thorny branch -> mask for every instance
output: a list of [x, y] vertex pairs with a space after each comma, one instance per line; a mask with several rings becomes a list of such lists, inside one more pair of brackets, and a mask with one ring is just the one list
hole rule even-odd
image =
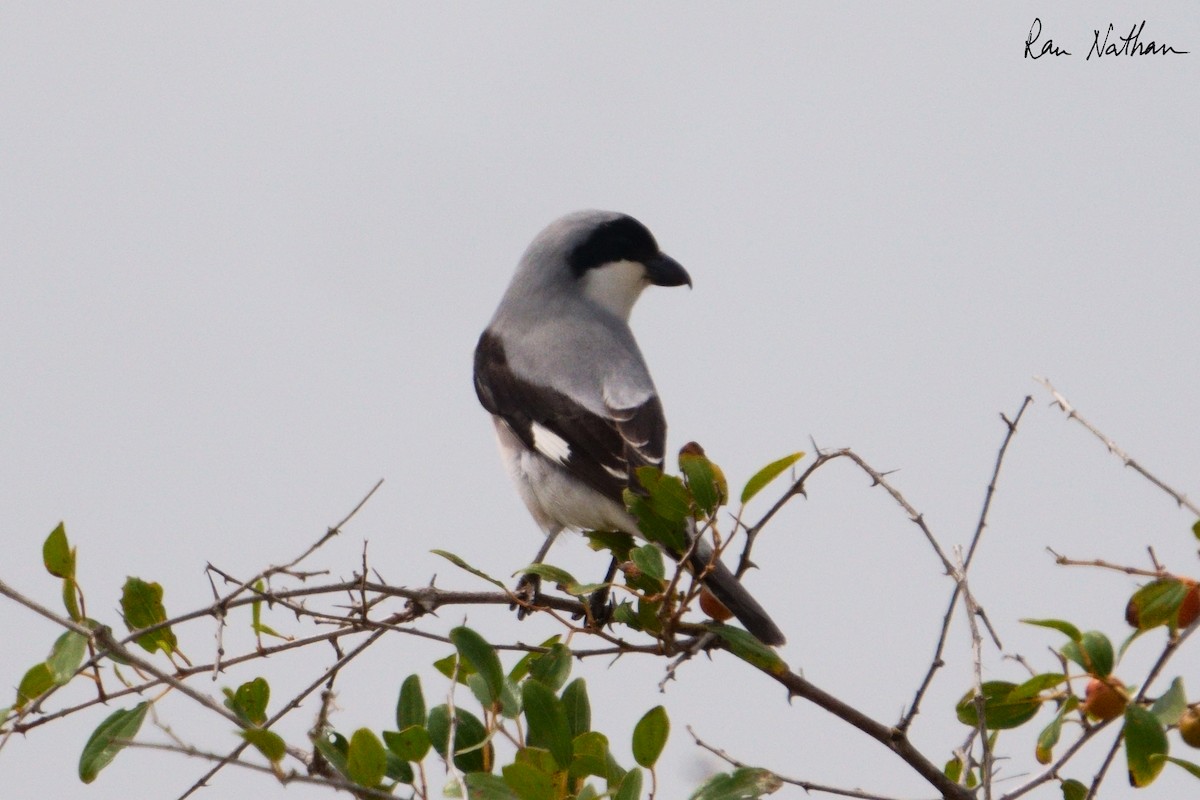
[[[819, 792], [842, 797], [856, 798], [858, 800], [897, 800], [889, 796], [823, 785], [815, 782], [798, 779], [775, 774], [780, 782], [797, 786], [808, 792]], [[685, 728], [693, 739], [696, 745], [708, 751], [735, 768], [747, 768], [752, 766], [731, 756], [724, 750], [707, 743], [698, 736], [690, 725]]]
[[[1017, 412], [1010, 421], [1004, 414], [1000, 415], [1006, 426], [1005, 435], [997, 455], [976, 528], [962, 565], [964, 574], [969, 567], [985, 528], [1003, 462], [1021, 419], [1032, 401], [1031, 396], [1026, 396]], [[902, 730], [907, 730], [920, 710], [920, 705], [938, 670], [944, 665], [943, 656], [951, 624], [961, 593], [960, 585], [956, 583], [949, 599], [933, 657], [928, 670], [906, 712], [897, 726]]]
[[[305, 583], [319, 572], [300, 573], [295, 568], [336, 535], [378, 488], [378, 483], [347, 516], [294, 559], [242, 581], [212, 566], [209, 571], [235, 586], [208, 606], [117, 639], [106, 628], [92, 630], [52, 612], [0, 581], [0, 593], [60, 626], [86, 636], [96, 652], [78, 671], [96, 670], [108, 653], [116, 654], [136, 664], [143, 682], [105, 693], [91, 700], [25, 721], [28, 708], [3, 721], [7, 735], [22, 733], [102, 702], [162, 686], [181, 693], [233, 723], [245, 725], [212, 698], [187, 686], [187, 678], [256, 659], [329, 641], [337, 651], [337, 660], [265, 723], [270, 727], [323, 685], [327, 709], [336, 675], [388, 631], [449, 643], [447, 638], [418, 629], [413, 623], [443, 607], [455, 605], [507, 605], [514, 601], [511, 591], [465, 592], [428, 587], [394, 587], [381, 580], [369, 580], [364, 552], [361, 572], [350, 580], [280, 588], [270, 579], [281, 576]], [[747, 539], [737, 569], [739, 576], [752, 566], [750, 555], [756, 537], [793, 496], [805, 494], [807, 480], [820, 468], [836, 459], [848, 459], [889, 493], [928, 542], [954, 584], [932, 662], [907, 711], [895, 727], [881, 723], [786, 668], [757, 666], [763, 673], [786, 688], [789, 697], [803, 697], [887, 747], [947, 798], [966, 800], [977, 793], [949, 779], [938, 765], [917, 750], [906, 734], [941, 663], [948, 630], [959, 600], [964, 604], [971, 630], [976, 690], [981, 680], [981, 621], [996, 641], [986, 616], [968, 589], [967, 573], [985, 529], [1005, 455], [1031, 399], [1027, 396], [1012, 419], [1001, 415], [1006, 427], [974, 532], [964, 553], [955, 547], [953, 561], [934, 536], [921, 513], [889, 482], [888, 473], [880, 472], [847, 447], [818, 455], [756, 524], [746, 527], [738, 517], [733, 528], [745, 531]], [[686, 638], [676, 642], [631, 643], [615, 636], [570, 624], [564, 616], [587, 612], [579, 599], [542, 595], [535, 610], [551, 614], [572, 632], [602, 636], [608, 646], [571, 650], [576, 658], [638, 654], [679, 656], [669, 667], [665, 683], [679, 666], [697, 652], [729, 648], [700, 625], [681, 623], [672, 628]], [[263, 602], [280, 606], [331, 630], [225, 659], [221, 633], [231, 609]], [[210, 664], [162, 669], [133, 652], [127, 646], [151, 630], [206, 618], [217, 620], [217, 655]], [[260, 771], [266, 768], [241, 760], [246, 742], [225, 755], [206, 753], [179, 741], [165, 745], [133, 745], [170, 750], [217, 762], [181, 796], [181, 800], [201, 788], [226, 764]], [[1050, 780], [1060, 779], [1060, 769], [1106, 725], [1089, 725], [1047, 768], [999, 799], [1014, 800]], [[1129, 466], [1174, 498], [1177, 504], [1200, 514], [1187, 498], [1153, 476], [1084, 419], [1044, 380], [1060, 407], [1100, 439]], [[867, 800], [888, 800], [886, 796], [835, 788], [796, 779], [780, 779], [808, 790]], [[1169, 644], [1144, 681], [1135, 701], [1139, 701], [1191, 630]], [[282, 773], [285, 779], [351, 789], [339, 777], [293, 773]], [[309, 608], [308, 600], [346, 596], [352, 600], [343, 612]], [[380, 620], [370, 614], [389, 597], [405, 600], [404, 609]], [[991, 797], [991, 755], [984, 745], [982, 769], [985, 797]], [[1119, 567], [1097, 562], [1072, 562], [1058, 555], [1059, 563], [1086, 563], [1152, 577], [1162, 572]], [[744, 764], [691, 734], [697, 743], [737, 767]], [[1116, 752], [1119, 737], [1092, 784], [1093, 795]], [[538, 653], [544, 649], [516, 642], [496, 648]], [[344, 653], [338, 643], [351, 635], [366, 637]], [[53, 689], [29, 706], [37, 713]], [[293, 757], [306, 759], [304, 751], [289, 750]], [[986, 743], [986, 730], [971, 737]], [[361, 796], [374, 796], [355, 786]]]
[[1109, 452], [1116, 456], [1128, 467], [1133, 469], [1155, 486], [1173, 498], [1179, 507], [1186, 508], [1200, 518], [1200, 508], [1188, 499], [1186, 495], [1176, 490], [1151, 473], [1132, 457], [1127, 454], [1116, 442], [1079, 414], [1069, 401], [1054, 387], [1048, 379], [1039, 377], [1034, 379], [1047, 389], [1053, 398], [1053, 405], [1058, 406], [1066, 415], [1069, 420], [1074, 420], [1090, 432], [1105, 445]]

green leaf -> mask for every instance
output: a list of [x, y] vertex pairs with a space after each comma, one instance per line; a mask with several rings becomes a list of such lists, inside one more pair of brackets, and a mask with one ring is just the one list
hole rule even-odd
[[596, 551], [608, 550], [619, 563], [629, 560], [631, 551], [636, 544], [635, 540], [630, 534], [622, 532], [592, 531], [585, 532], [590, 548]]
[[706, 516], [710, 516], [723, 501], [721, 489], [714, 466], [706, 456], [695, 453], [686, 453], [679, 456], [679, 466], [687, 480], [687, 487], [691, 492], [697, 508]]
[[664, 707], [660, 705], [648, 711], [635, 726], [632, 739], [632, 750], [635, 761], [642, 767], [653, 768], [665, 746], [670, 730], [669, 718]]
[[515, 720], [520, 717], [523, 712], [523, 705], [517, 684], [505, 677], [501, 697], [501, 714], [506, 718]]
[[276, 763], [282, 760], [286, 754], [286, 745], [283, 739], [273, 731], [261, 728], [249, 728], [241, 731], [242, 738], [253, 746], [270, 761]]
[[656, 545], [647, 545], [631, 550], [631, 560], [645, 576], [660, 582], [666, 580], [666, 572], [661, 550]]
[[645, 598], [638, 598], [637, 603], [636, 624], [630, 627], [655, 634], [662, 634], [662, 619], [658, 616], [663, 604], [662, 599], [652, 601]]
[[1200, 765], [1186, 760], [1168, 756], [1165, 760], [1169, 762], [1177, 765], [1189, 772], [1193, 777], [1200, 778]]
[[532, 746], [545, 748], [551, 753], [560, 767], [565, 769], [570, 766], [573, 751], [571, 731], [565, 708], [552, 689], [537, 680], [526, 680], [522, 685], [522, 697], [527, 725], [527, 743]]
[[462, 559], [454, 554], [443, 550], [436, 549], [429, 551], [434, 554], [438, 555], [446, 559], [460, 568], [496, 586], [506, 590], [508, 588], [502, 582], [479, 570], [471, 566]]
[[690, 796], [690, 800], [752, 800], [776, 792], [782, 785], [782, 780], [776, 775], [768, 770], [757, 768], [741, 767], [730, 773], [720, 773], [712, 776]]
[[536, 575], [552, 583], [563, 591], [573, 596], [583, 597], [602, 587], [602, 584], [589, 584], [581, 583], [565, 570], [548, 564], [540, 563], [531, 563], [514, 574], [529, 574]]
[[579, 735], [573, 740], [573, 757], [570, 769], [570, 777], [577, 779], [592, 775], [603, 778], [608, 779], [610, 774], [609, 765], [609, 746], [607, 738], [599, 732], [590, 731]]
[[1079, 642], [1082, 638], [1082, 634], [1077, 627], [1068, 622], [1054, 619], [1021, 619], [1020, 622], [1031, 625], [1049, 628], [1060, 631], [1070, 638], [1073, 642]]
[[1059, 685], [1068, 679], [1065, 674], [1057, 673], [1044, 673], [1033, 677], [1016, 687], [1011, 694], [1012, 699], [1030, 698], [1036, 696], [1045, 690]]
[[43, 545], [43, 560], [45, 568], [53, 576], [73, 581], [75, 573], [75, 552], [70, 548], [65, 531], [65, 524], [60, 522], [49, 535]]
[[619, 786], [627, 772], [617, 761], [610, 750], [606, 750], [605, 756], [606, 760], [606, 771], [605, 778], [608, 790], [610, 791]]
[[496, 706], [501, 698], [504, 686], [504, 673], [498, 656], [495, 650], [481, 635], [466, 626], [459, 626], [450, 631], [449, 636], [463, 660], [470, 664], [486, 683], [491, 705]]
[[[528, 674], [531, 665], [536, 659], [541, 658], [543, 654], [538, 652], [528, 652], [517, 662], [509, 673], [508, 678], [513, 682], [518, 682]], [[548, 649], [560, 641], [561, 636], [556, 634], [552, 636], [540, 644], [540, 647]]]
[[612, 620], [614, 624], [621, 625], [639, 631], [644, 629], [638, 617], [638, 615], [632, 603], [628, 600], [624, 600], [619, 602], [613, 611]]
[[1163, 579], [1154, 581], [1139, 588], [1131, 597], [1127, 609], [1127, 619], [1140, 631], [1148, 630], [1164, 625], [1175, 624], [1178, 612], [1191, 587], [1181, 581], [1173, 579]]
[[542, 748], [526, 746], [519, 749], [514, 756], [515, 762], [526, 763], [547, 774], [552, 774], [559, 771], [557, 762], [549, 751]]
[[681, 553], [686, 549], [686, 529], [691, 505], [690, 496], [681, 479], [677, 477], [663, 474], [657, 467], [643, 466], [636, 469], [636, 476], [646, 494], [640, 494], [627, 489], [624, 494], [626, 505], [637, 521], [639, 529], [650, 542], [664, 545], [670, 552]]
[[462, 662], [457, 652], [432, 663], [434, 667], [447, 678], [451, 678], [455, 676], [458, 683], [468, 686], [468, 678], [475, 673], [473, 668], [470, 664]]
[[82, 663], [86, 651], [87, 637], [74, 631], [67, 631], [57, 639], [46, 662], [53, 681], [56, 685], [64, 685], [72, 679]]
[[383, 739], [386, 746], [390, 751], [406, 762], [418, 762], [424, 759], [429, 750], [431, 745], [429, 733], [425, 728], [419, 725], [412, 725], [398, 732], [388, 731], [383, 732]]
[[556, 796], [553, 776], [526, 762], [515, 762], [501, 768], [504, 781], [515, 793], [522, 800], [555, 800]]
[[79, 776], [82, 782], [87, 783], [93, 782], [101, 770], [110, 763], [125, 746], [126, 742], [133, 739], [139, 730], [149, 706], [148, 702], [143, 702], [130, 709], [124, 709], [113, 712], [95, 729], [84, 746], [79, 763]]
[[18, 687], [15, 707], [20, 708], [34, 700], [56, 685], [51, 668], [46, 662], [40, 662], [27, 670]]
[[328, 731], [312, 739], [315, 748], [336, 771], [345, 777], [346, 771], [346, 758], [350, 743], [340, 734], [332, 731]]
[[473, 674], [468, 677], [467, 684], [473, 695], [480, 705], [485, 709], [491, 711], [495, 711], [497, 706], [492, 699], [491, 692], [485, 680], [478, 674]]
[[1182, 678], [1176, 677], [1168, 688], [1153, 704], [1150, 710], [1164, 726], [1171, 726], [1177, 724], [1188, 704], [1186, 693], [1183, 686]]
[[1110, 641], [1103, 633], [1096, 631], [1089, 631], [1084, 633], [1078, 642], [1072, 641], [1065, 644], [1060, 650], [1063, 656], [1080, 665], [1088, 673], [1098, 677], [1106, 677], [1111, 673], [1115, 659], [1113, 648]]
[[397, 704], [396, 713], [397, 727], [402, 731], [411, 726], [424, 726], [426, 719], [426, 707], [420, 682], [419, 676], [414, 674], [407, 677], [402, 684]]
[[263, 602], [260, 596], [266, 592], [265, 583], [263, 580], [259, 580], [254, 583], [253, 589], [259, 596], [251, 604], [252, 623], [251, 628], [256, 635], [267, 635], [282, 639], [288, 638], [276, 632], [273, 628], [261, 622], [261, 609]]
[[[132, 632], [167, 621], [167, 615], [162, 601], [163, 589], [159, 583], [149, 583], [135, 577], [129, 577], [123, 587], [121, 602], [121, 607], [127, 628]], [[143, 634], [136, 639], [137, 644], [150, 653], [160, 650], [168, 654], [173, 653], [177, 645], [176, 637], [168, 626]]]
[[561, 701], [566, 712], [569, 726], [572, 737], [577, 737], [590, 730], [591, 722], [591, 712], [585, 679], [580, 677], [568, 684], [561, 694]]
[[1063, 721], [1068, 713], [1078, 707], [1079, 703], [1078, 698], [1072, 695], [1064, 701], [1050, 724], [1046, 726], [1039, 735], [1035, 751], [1035, 756], [1038, 762], [1044, 765], [1051, 763], [1053, 755], [1052, 751], [1060, 739]]
[[509, 787], [501, 776], [483, 772], [473, 772], [464, 776], [464, 780], [468, 788], [468, 794], [469, 800], [522, 800]]
[[269, 702], [270, 690], [268, 683], [264, 678], [258, 677], [239, 686], [235, 692], [225, 689], [225, 706], [242, 720], [253, 725], [261, 725], [266, 722], [266, 709]]
[[1193, 524], [1191, 529], [1196, 538], [1200, 539], [1200, 520], [1196, 520], [1198, 521]]
[[80, 622], [84, 619], [79, 605], [78, 598], [78, 587], [75, 579], [72, 577], [63, 580], [62, 587], [62, 598], [64, 607], [70, 617], [73, 621]]
[[[457, 768], [465, 772], [485, 772], [490, 770], [492, 762], [492, 747], [488, 740], [486, 728], [478, 718], [464, 709], [455, 708], [455, 720], [454, 763]], [[432, 747], [444, 758], [448, 758], [450, 719], [448, 706], [442, 704], [431, 709], [428, 714], [427, 729]]]
[[353, 733], [350, 739], [346, 760], [346, 774], [349, 779], [362, 786], [375, 787], [379, 785], [385, 776], [387, 767], [386, 751], [380, 739], [368, 728], [360, 728]]
[[1125, 715], [1124, 737], [1130, 783], [1134, 787], [1143, 787], [1149, 785], [1162, 770], [1168, 751], [1168, 742], [1164, 728], [1155, 715], [1145, 708], [1132, 704], [1126, 708]]
[[563, 686], [570, 674], [572, 656], [569, 648], [562, 644], [556, 643], [545, 653], [541, 655], [531, 663], [529, 671], [530, 677], [556, 692]]
[[389, 779], [400, 783], [413, 784], [415, 777], [411, 764], [399, 757], [389, 750], [385, 752], [386, 760], [386, 769], [385, 776]]
[[1061, 788], [1064, 800], [1086, 800], [1088, 789], [1086, 785], [1075, 779], [1068, 779], [1061, 782]]
[[764, 488], [790, 467], [804, 457], [804, 452], [796, 452], [768, 464], [752, 476], [743, 489], [740, 502], [744, 505]]
[[[984, 700], [985, 725], [988, 730], [998, 730], [1014, 728], [1023, 724], [1037, 714], [1041, 704], [1040, 699], [1011, 696], [1017, 685], [1007, 681], [989, 681], [982, 684], [982, 693]], [[956, 707], [957, 718], [964, 724], [974, 727], [979, 723], [974, 690], [969, 690], [960, 700]]]
[[619, 787], [614, 795], [614, 800], [640, 800], [642, 787], [642, 773], [640, 769], [634, 768], [628, 772], [622, 777]]
[[705, 625], [705, 629], [719, 636], [727, 645], [731, 653], [750, 664], [773, 675], [782, 675], [788, 671], [788, 666], [774, 650], [761, 642], [749, 632], [737, 627], [718, 623]]

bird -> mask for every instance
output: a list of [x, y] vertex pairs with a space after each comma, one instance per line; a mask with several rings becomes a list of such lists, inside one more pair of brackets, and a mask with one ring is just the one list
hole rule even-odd
[[[564, 215], [543, 229], [525, 250], [494, 314], [479, 339], [474, 355], [474, 386], [481, 405], [492, 415], [502, 461], [524, 503], [546, 538], [535, 560], [540, 562], [559, 533], [565, 529], [623, 532], [644, 539], [622, 498], [625, 488], [639, 489], [635, 470], [646, 465], [662, 468], [667, 429], [663, 405], [629, 323], [634, 304], [647, 286], [692, 286], [691, 277], [679, 262], [662, 252], [650, 229], [630, 215], [613, 211], [585, 210]], [[786, 638], [767, 613], [702, 540], [693, 549], [689, 568], [755, 637], [770, 647], [783, 644]], [[683, 554], [667, 553], [678, 561]]]

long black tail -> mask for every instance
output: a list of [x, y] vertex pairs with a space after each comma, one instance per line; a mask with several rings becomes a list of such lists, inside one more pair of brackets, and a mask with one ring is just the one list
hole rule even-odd
[[745, 627], [753, 635], [766, 645], [777, 646], [785, 643], [785, 636], [762, 607], [742, 585], [730, 570], [718, 559], [714, 559], [712, 549], [706, 542], [699, 542], [693, 552], [691, 566], [695, 574], [701, 574], [704, 569], [709, 570], [702, 583]]

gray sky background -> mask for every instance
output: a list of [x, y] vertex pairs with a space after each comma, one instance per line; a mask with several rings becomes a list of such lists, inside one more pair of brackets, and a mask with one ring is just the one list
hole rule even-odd
[[[1059, 616], [1120, 639], [1131, 577], [1055, 567], [1045, 549], [1145, 566], [1147, 543], [1170, 568], [1197, 574], [1190, 517], [1053, 409], [1031, 375], [1047, 375], [1090, 418], [1166, 482], [1200, 497], [1198, 335], [1200, 19], [1192, 3], [818, 4], [56, 4], [0, 2], [0, 575], [44, 603], [57, 605], [58, 585], [41, 569], [40, 542], [65, 519], [92, 614], [112, 622], [125, 575], [163, 582], [171, 613], [209, 603], [206, 561], [243, 576], [296, 555], [384, 477], [384, 488], [317, 560], [335, 575], [350, 576], [367, 539], [371, 565], [392, 583], [482, 588], [428, 551], [448, 548], [495, 575], [508, 575], [532, 557], [539, 535], [500, 469], [491, 430], [470, 386], [471, 351], [528, 240], [555, 216], [584, 207], [619, 209], [639, 217], [694, 277], [694, 291], [648, 291], [633, 319], [671, 420], [669, 449], [698, 438], [738, 486], [760, 465], [796, 448], [852, 446], [905, 492], [947, 547], [969, 541], [1003, 430], [999, 417], [1035, 396], [1009, 457], [971, 584], [1010, 652], [1050, 670], [1057, 634], [1018, 624], [1017, 618]], [[928, 663], [951, 584], [902, 511], [846, 464], [825, 470], [762, 538], [751, 586], [790, 637], [782, 655], [817, 684], [889, 722], [898, 718]], [[645, 660], [586, 665], [597, 723], [628, 763], [626, 732], [644, 709], [663, 701], [675, 725], [662, 772], [662, 798], [680, 797], [719, 762], [693, 747], [683, 725], [736, 756], [797, 778], [912, 798], [931, 791], [884, 749], [721, 655], [691, 663], [661, 696], [662, 664]], [[200, 764], [162, 753], [125, 752], [88, 788], [74, 778], [80, 748], [107, 711], [99, 709], [9, 742], [0, 758], [5, 797], [175, 797], [203, 772]], [[388, 728], [400, 680], [420, 669], [431, 703], [446, 689], [425, 666], [449, 650], [391, 635], [340, 680], [338, 726]], [[970, 685], [968, 641], [961, 624], [913, 737], [939, 762], [966, 736], [950, 706]], [[25, 610], [0, 604], [0, 673], [7, 688], [46, 653], [57, 632]], [[1145, 18], [1144, 36], [1193, 54], [1084, 61], [1094, 28], [1125, 30]], [[328, 651], [233, 670], [221, 686], [268, 674], [280, 700], [328, 663]], [[227, 770], [202, 797], [322, 798], [328, 794]], [[222, 753], [233, 733], [172, 696], [161, 714], [184, 739]], [[471, 610], [469, 623], [532, 643], [555, 630], [550, 622]], [[577, 542], [559, 545], [552, 559], [583, 576], [600, 575], [605, 563]], [[1034, 16], [1071, 58], [1021, 59]], [[1021, 756], [1004, 767], [1011, 776], [1031, 770], [1034, 727], [1000, 737]], [[211, 659], [213, 626], [206, 622], [179, 631], [192, 659]], [[1020, 680], [1022, 668], [989, 649], [985, 677]], [[1134, 647], [1117, 674], [1139, 681], [1154, 646]], [[317, 704], [307, 703], [282, 730], [301, 742]], [[1108, 737], [1069, 773], [1087, 780]], [[1195, 676], [1193, 642], [1170, 671]], [[1168, 772], [1158, 797], [1196, 784]], [[1118, 763], [1107, 796], [1129, 794]], [[450, 609], [431, 627], [444, 630], [463, 620]]]

